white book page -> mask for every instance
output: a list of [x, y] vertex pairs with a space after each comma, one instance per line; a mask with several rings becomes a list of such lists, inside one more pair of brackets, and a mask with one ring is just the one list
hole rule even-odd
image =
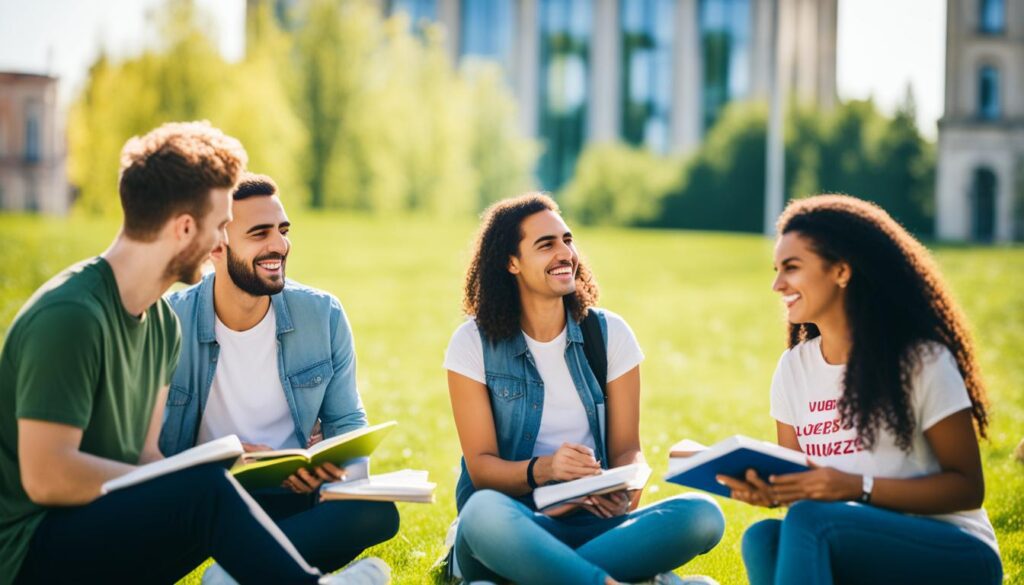
[[428, 481], [428, 471], [402, 470], [358, 480], [335, 482], [324, 485], [321, 489], [327, 492], [353, 494], [424, 495], [432, 493], [437, 484]]
[[603, 470], [601, 474], [582, 478], [553, 485], [540, 487], [534, 490], [534, 502], [538, 509], [544, 509], [551, 505], [612, 488], [631, 489], [640, 489], [646, 484], [651, 472], [650, 467], [643, 463], [637, 463], [607, 470]]
[[108, 481], [101, 486], [102, 495], [184, 469], [202, 464], [239, 458], [244, 451], [240, 441], [236, 435], [230, 435], [202, 444], [170, 457], [141, 466], [126, 474]]

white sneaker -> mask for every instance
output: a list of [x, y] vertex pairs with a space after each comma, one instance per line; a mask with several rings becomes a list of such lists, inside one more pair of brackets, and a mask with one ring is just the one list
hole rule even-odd
[[319, 581], [319, 585], [388, 585], [391, 580], [391, 569], [384, 561], [376, 557], [367, 557], [351, 564], [339, 573], [322, 576]]

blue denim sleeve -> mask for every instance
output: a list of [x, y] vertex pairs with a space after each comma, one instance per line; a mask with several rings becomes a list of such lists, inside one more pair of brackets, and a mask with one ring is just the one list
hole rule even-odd
[[357, 387], [356, 374], [356, 358], [351, 328], [340, 302], [332, 297], [330, 322], [331, 328], [331, 356], [334, 373], [326, 389], [320, 412], [321, 426], [325, 438], [334, 436], [366, 426], [368, 422]]

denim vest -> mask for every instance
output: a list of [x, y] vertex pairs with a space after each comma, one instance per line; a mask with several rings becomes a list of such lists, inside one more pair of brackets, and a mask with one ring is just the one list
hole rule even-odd
[[[356, 363], [351, 329], [339, 300], [330, 294], [287, 280], [285, 289], [271, 298], [276, 320], [277, 364], [281, 383], [295, 428], [295, 436], [300, 446], [305, 446], [316, 421], [320, 419], [324, 438], [330, 437], [366, 426], [367, 420], [356, 385]], [[219, 355], [219, 346], [215, 338], [214, 274], [209, 274], [197, 285], [169, 295], [167, 299], [179, 318], [182, 336], [180, 361], [172, 377], [159, 442], [161, 452], [168, 457], [194, 446], [213, 380]]]
[[[509, 461], [530, 460], [541, 424], [544, 401], [544, 386], [523, 333], [493, 343], [481, 332], [486, 383], [489, 395], [500, 458]], [[567, 313], [567, 340], [565, 359], [576, 390], [581, 398], [596, 447], [595, 456], [606, 469], [608, 464], [605, 436], [605, 402], [603, 392], [587, 361], [583, 348], [583, 335], [579, 324]], [[461, 510], [475, 490], [463, 457], [461, 463], [461, 473], [456, 489], [457, 510]], [[607, 346], [607, 323], [605, 315], [599, 310], [591, 308], [597, 314], [603, 339]], [[532, 509], [534, 507], [531, 493], [517, 498]]]

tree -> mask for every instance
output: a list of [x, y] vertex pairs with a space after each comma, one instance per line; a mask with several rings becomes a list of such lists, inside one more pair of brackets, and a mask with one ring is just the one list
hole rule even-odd
[[[655, 155], [602, 145], [592, 145], [583, 154], [574, 179], [564, 193], [567, 206], [589, 222], [760, 232], [764, 201], [766, 107], [759, 103], [732, 103], [724, 111], [695, 154], [681, 164], [675, 163], [675, 181], [659, 181]], [[878, 203], [913, 232], [929, 235], [934, 215], [934, 147], [922, 138], [916, 126], [912, 93], [907, 98], [891, 119], [881, 114], [870, 100], [844, 102], [828, 113], [791, 103], [786, 121], [786, 192], [789, 199], [825, 192], [847, 193]]]
[[284, 38], [266, 38], [261, 46], [252, 47], [244, 62], [228, 65], [210, 40], [211, 33], [202, 16], [189, 0], [173, 0], [162, 7], [150, 24], [158, 33], [153, 36], [162, 40], [138, 56], [118, 63], [102, 55], [92, 67], [83, 91], [73, 104], [69, 118], [69, 173], [71, 181], [80, 188], [81, 195], [75, 207], [79, 213], [118, 215], [120, 202], [116, 196], [120, 149], [129, 137], [142, 134], [163, 123], [178, 120], [205, 119], [241, 140], [250, 157], [250, 169], [272, 175], [281, 187], [284, 199], [304, 200], [305, 186], [301, 183], [296, 154], [304, 132], [285, 96], [281, 79], [281, 64], [275, 57], [283, 52]]
[[560, 197], [567, 211], [575, 219], [585, 224], [608, 223], [622, 225], [644, 225], [658, 220], [664, 197], [679, 188], [683, 178], [681, 160], [657, 155], [647, 150], [615, 143], [595, 145], [586, 149], [577, 165], [573, 178], [561, 192]]
[[253, 3], [248, 17], [249, 31], [247, 56], [241, 63], [225, 63], [213, 45], [210, 29], [190, 0], [169, 0], [156, 14], [157, 43], [138, 56], [117, 63], [102, 56], [94, 65], [85, 88], [73, 105], [69, 123], [72, 181], [81, 188], [80, 211], [115, 214], [118, 152], [125, 140], [171, 120], [205, 119], [241, 140], [250, 156], [250, 169], [274, 176], [285, 199], [307, 201], [314, 208], [332, 207], [382, 212], [415, 212], [442, 215], [468, 215], [495, 198], [507, 196], [529, 186], [537, 147], [516, 131], [514, 103], [498, 71], [485, 67], [456, 71], [450, 63], [440, 27], [429, 26], [414, 34], [403, 16], [382, 20], [378, 8], [365, 0], [311, 0], [295, 18], [288, 33], [280, 30], [267, 2]]
[[310, 195], [310, 205], [314, 208], [324, 208], [327, 197], [329, 167], [343, 132], [343, 124], [356, 122], [345, 115], [369, 74], [370, 56], [380, 29], [372, 8], [365, 1], [311, 0], [296, 35], [294, 61], [297, 78], [296, 110], [307, 131], [308, 146], [302, 154], [305, 161], [304, 171]]

